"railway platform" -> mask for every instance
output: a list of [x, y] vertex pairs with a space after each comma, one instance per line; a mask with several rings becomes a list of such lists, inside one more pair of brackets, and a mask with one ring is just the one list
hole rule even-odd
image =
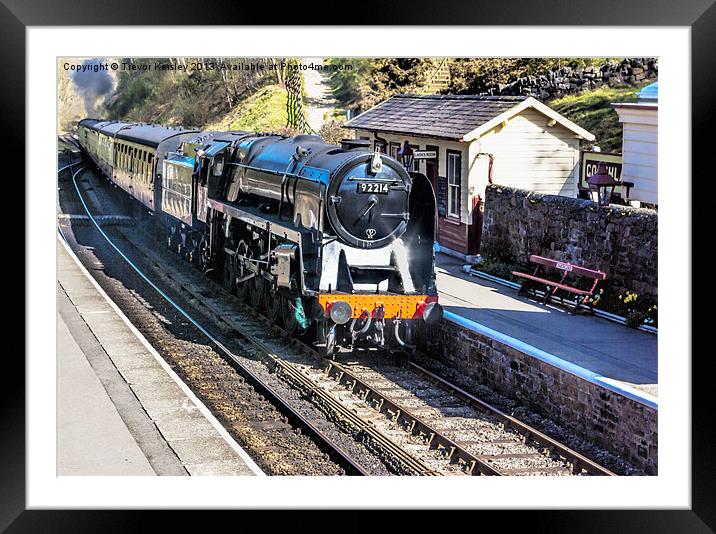
[[170, 475], [262, 475], [258, 467], [129, 322], [67, 249], [62, 241], [58, 240], [57, 326], [58, 374], [57, 475]]
[[552, 362], [572, 370], [580, 368], [586, 371], [584, 375], [596, 375], [616, 384], [621, 384], [648, 398], [658, 396], [657, 335], [634, 329], [588, 314], [570, 315], [568, 309], [550, 305], [545, 306], [526, 297], [518, 296], [516, 290], [484, 279], [469, 275], [463, 271], [463, 261], [444, 254], [438, 254], [436, 271], [440, 298], [448, 317], [456, 316], [468, 327], [472, 323], [485, 327], [553, 356]]

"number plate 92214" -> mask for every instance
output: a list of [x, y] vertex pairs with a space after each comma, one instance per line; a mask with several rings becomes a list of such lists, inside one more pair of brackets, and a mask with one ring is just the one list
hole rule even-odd
[[357, 192], [363, 194], [388, 194], [390, 189], [390, 184], [385, 182], [357, 182]]

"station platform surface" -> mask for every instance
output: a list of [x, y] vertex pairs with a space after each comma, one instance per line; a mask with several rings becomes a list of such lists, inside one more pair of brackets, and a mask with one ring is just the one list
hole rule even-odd
[[570, 315], [569, 308], [542, 304], [526, 297], [518, 296], [515, 289], [470, 275], [463, 271], [464, 261], [441, 253], [436, 256], [437, 283], [441, 303], [447, 311], [518, 340], [573, 364], [656, 397], [658, 392], [657, 335], [635, 329], [589, 314]]
[[58, 370], [57, 457], [58, 475], [173, 475], [261, 475], [261, 471], [166, 364], [162, 364], [136, 331], [132, 329], [99, 288], [94, 285], [62, 244], [58, 241], [57, 328]]

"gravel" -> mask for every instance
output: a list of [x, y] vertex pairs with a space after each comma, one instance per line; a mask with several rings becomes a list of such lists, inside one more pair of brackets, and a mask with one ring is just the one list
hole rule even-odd
[[[313, 357], [296, 349], [269, 329], [265, 321], [257, 318], [239, 305], [236, 299], [224, 293], [223, 289], [209, 281], [201, 281], [201, 275], [185, 263], [171, 259], [172, 270], [202, 285], [201, 295], [228, 311], [220, 321], [194, 298], [171, 293], [204, 324], [217, 331], [233, 352], [264, 381], [315, 421], [321, 421], [322, 429], [376, 474], [389, 474], [389, 460], [384, 462], [365, 445], [321, 415], [318, 407], [302, 398], [299, 392], [272, 373], [256, 351], [238, 340], [229, 323], [239, 321], [284, 360], [289, 361], [333, 396], [351, 407], [362, 417], [369, 419], [377, 429], [442, 474], [451, 475], [465, 474], [459, 466], [445, 461], [443, 452], [431, 449], [418, 437], [407, 433], [394, 422], [378, 414], [371, 405], [347, 391], [327, 375]], [[281, 418], [256, 416], [257, 409], [253, 399], [239, 401], [244, 390], [238, 386], [237, 373], [194, 332], [192, 342], [184, 339], [193, 328], [176, 318], [171, 310], [157, 301], [155, 292], [135, 287], [135, 281], [129, 285], [134, 304], [153, 317], [158, 343], [174, 338], [175, 347], [166, 351], [171, 364], [208, 399], [218, 414], [226, 412], [224, 419], [233, 433], [239, 434], [246, 426], [240, 414], [241, 402], [245, 402], [253, 416], [252, 432], [244, 431], [242, 438], [257, 455], [263, 451], [265, 462], [275, 465], [276, 474], [298, 474], [290, 471], [300, 465], [310, 474], [334, 474], [335, 467], [323, 452], [301, 451], [298, 456], [293, 454], [300, 438], [308, 439], [293, 428], [291, 433], [284, 427], [268, 428], [265, 423]], [[568, 466], [564, 460], [546, 452], [535, 442], [525, 442], [524, 438], [490, 415], [480, 412], [404, 367], [394, 364], [392, 358], [360, 355], [344, 361], [359, 378], [402, 407], [416, 413], [422, 420], [454, 441], [474, 442], [463, 447], [474, 455], [527, 455], [526, 457], [492, 458], [486, 461], [498, 469], [529, 469], [523, 475], [566, 474], [558, 471], [538, 472], [534, 470]], [[536, 414], [482, 386], [466, 379], [434, 360], [419, 362], [437, 374], [475, 394], [480, 398], [620, 474], [643, 474], [619, 458], [588, 443]], [[143, 256], [158, 245], [141, 232], [125, 230], [125, 234], [131, 234], [132, 244], [124, 240], [123, 251], [131, 249], [139, 263], [146, 263], [145, 267], [157, 273], [157, 266]], [[280, 455], [281, 447], [267, 446], [274, 440], [288, 439], [286, 459]], [[221, 375], [214, 376], [204, 368], [218, 365], [217, 358], [226, 366]], [[173, 360], [175, 354], [187, 352], [187, 343], [199, 344], [189, 351], [192, 356]], [[109, 255], [105, 271], [122, 270]], [[134, 311], [142, 325], [142, 311]], [[264, 426], [259, 431], [253, 427], [262, 422]], [[102, 203], [109, 202], [103, 194]]]
[[[212, 343], [162, 298], [121, 259], [91, 225], [65, 220], [63, 230], [74, 250], [97, 281], [168, 363], [190, 387], [264, 471], [271, 475], [344, 475], [344, 470], [298, 428], [291, 424], [281, 412], [261, 395], [212, 347]], [[321, 422], [322, 430], [329, 432], [333, 440], [355, 455], [372, 474], [382, 475], [390, 474], [385, 465], [350, 436], [331, 423], [309, 402], [301, 398], [299, 393], [271, 374], [264, 364], [251, 360], [255, 356], [246, 344], [237, 343], [235, 333], [224, 327], [221, 333], [234, 354], [242, 354], [243, 363], [250, 365], [282, 396], [291, 400], [294, 408], [307, 417]], [[60, 181], [60, 208], [65, 213], [83, 213], [70, 181]], [[150, 268], [116, 229], [105, 230], [128, 256], [145, 271]], [[105, 194], [97, 194], [93, 208], [95, 212], [122, 213], [116, 203]], [[155, 280], [162, 290], [186, 309], [193, 309], [183, 296]], [[96, 192], [104, 187], [92, 180], [92, 189]], [[200, 323], [208, 318], [195, 317]], [[85, 187], [91, 182], [85, 178]]]

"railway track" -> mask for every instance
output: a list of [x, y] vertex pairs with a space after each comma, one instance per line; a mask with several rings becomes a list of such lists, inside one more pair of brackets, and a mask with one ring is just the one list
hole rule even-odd
[[[204, 316], [216, 318], [256, 348], [273, 373], [298, 390], [340, 426], [380, 456], [395, 473], [419, 475], [614, 475], [603, 467], [412, 362], [380, 357], [347, 358], [340, 362], [321, 359], [314, 350], [268, 324], [265, 319], [189, 266], [158, 253], [148, 237], [128, 236], [119, 230], [146, 258], [154, 275], [176, 288], [195, 306], [205, 310]], [[339, 450], [338, 455], [359, 474], [366, 474]]]
[[609, 471], [583, 456], [412, 362], [386, 363], [396, 360], [381, 353], [373, 357], [362, 355], [354, 361], [336, 361], [324, 359], [310, 347], [292, 338], [235, 298], [225, 295], [222, 288], [216, 284], [207, 292], [194, 278], [195, 272], [188, 266], [178, 269], [146, 244], [142, 247], [157, 269], [157, 274], [176, 286], [203, 308], [260, 348], [275, 372], [299, 389], [314, 402], [336, 409], [336, 403], [348, 407], [372, 427], [377, 427], [401, 447], [408, 450], [433, 469], [409, 469], [412, 474], [526, 475], [613, 475]]
[[[258, 391], [277, 405], [296, 423], [346, 469], [347, 473], [361, 475], [375, 474], [323, 431], [319, 422], [310, 419], [294, 408], [294, 403], [267, 383], [254, 368], [246, 364], [246, 360], [233, 352], [218, 335], [205, 327], [168, 295], [144, 272], [133, 262], [100, 225], [85, 201], [76, 178], [84, 169], [80, 168], [72, 176], [72, 182], [78, 197], [87, 215], [86, 224], [93, 224], [107, 242], [136, 272], [145, 281], [169, 304], [198, 330], [211, 341], [216, 350], [224, 355], [244, 378]], [[271, 349], [246, 330], [240, 336], [273, 363], [273, 372], [280, 375], [284, 381], [291, 382], [293, 387], [300, 390], [304, 395], [331, 415], [338, 424], [389, 464], [393, 472], [401, 474], [424, 475], [438, 474], [403, 450], [346, 407], [338, 403], [312, 384], [304, 377], [295, 373], [294, 369], [286, 365], [272, 353]]]

